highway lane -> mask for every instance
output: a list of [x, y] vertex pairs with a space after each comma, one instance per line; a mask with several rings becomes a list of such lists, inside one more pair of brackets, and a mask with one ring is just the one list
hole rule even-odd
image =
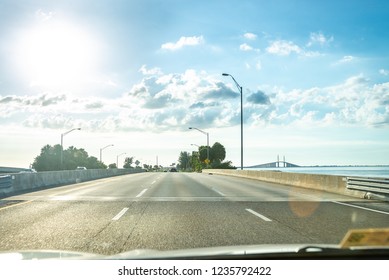
[[68, 250], [104, 254], [113, 254], [135, 249], [156, 249], [163, 250], [231, 245], [254, 244], [302, 243], [339, 243], [349, 228], [382, 227], [389, 227], [389, 210], [388, 203], [362, 200], [330, 193], [280, 185], [247, 179], [215, 175], [192, 173], [142, 173], [104, 179], [29, 193], [6, 198], [0, 201], [0, 250], [51, 249]]

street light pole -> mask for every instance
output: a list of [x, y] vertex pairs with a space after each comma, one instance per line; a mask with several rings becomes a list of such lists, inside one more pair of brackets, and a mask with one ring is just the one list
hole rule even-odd
[[202, 133], [206, 135], [207, 137], [207, 160], [209, 163], [209, 133], [206, 132], [194, 127], [189, 127], [189, 129], [193, 129], [197, 130]]
[[113, 146], [115, 145], [111, 144], [109, 145], [108, 145], [102, 148], [100, 148], [100, 162], [102, 162], [102, 150], [103, 150], [108, 147]]
[[61, 149], [60, 164], [60, 168], [63, 169], [63, 137], [69, 133], [75, 130], [81, 130], [81, 128], [74, 128], [66, 132], [61, 134]]
[[118, 155], [117, 156], [116, 167], [119, 168], [118, 165], [118, 160], [119, 156], [126, 154], [127, 153], [122, 153]]
[[243, 90], [242, 88], [235, 79], [232, 75], [225, 73], [221, 74], [224, 76], [230, 76], [233, 80], [235, 84], [240, 92], [240, 96], [241, 102], [240, 106], [241, 108], [241, 170], [243, 170]]

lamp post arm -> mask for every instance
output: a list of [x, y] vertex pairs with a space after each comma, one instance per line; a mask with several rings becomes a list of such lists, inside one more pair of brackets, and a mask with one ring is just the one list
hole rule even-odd
[[62, 134], [61, 135], [62, 137], [75, 130], [81, 130], [81, 128], [74, 128]]
[[191, 127], [190, 129], [194, 129], [197, 130], [202, 133], [206, 135], [208, 135], [208, 133], [195, 127]]
[[81, 128], [74, 128], [66, 132], [61, 134], [61, 147], [60, 162], [60, 167], [62, 170], [63, 166], [63, 137], [69, 133], [75, 130], [81, 130]]
[[242, 91], [242, 88], [232, 75], [229, 76], [233, 79], [233, 80], [237, 87], [240, 92]]
[[230, 76], [234, 82], [241, 94], [242, 92], [242, 88], [232, 75], [227, 73], [224, 73], [221, 75], [226, 76]]
[[102, 162], [102, 151], [106, 148], [111, 146], [115, 146], [113, 144], [109, 144], [111, 145], [108, 145], [102, 148], [100, 148], [100, 162]]
[[209, 133], [206, 132], [195, 127], [189, 127], [189, 129], [194, 129], [206, 135], [207, 137], [207, 160], [209, 160]]

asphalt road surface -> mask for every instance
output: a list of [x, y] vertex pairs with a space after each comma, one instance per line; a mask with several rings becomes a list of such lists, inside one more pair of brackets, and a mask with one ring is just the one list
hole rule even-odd
[[98, 180], [33, 192], [6, 198], [0, 200], [0, 251], [33, 250], [57, 250], [76, 251], [109, 255], [136, 249], [148, 249], [165, 250], [233, 245], [264, 244], [328, 243], [338, 244], [349, 229], [389, 227], [389, 203], [370, 200], [363, 200], [334, 194], [240, 178], [216, 175], [192, 173], [141, 173]]

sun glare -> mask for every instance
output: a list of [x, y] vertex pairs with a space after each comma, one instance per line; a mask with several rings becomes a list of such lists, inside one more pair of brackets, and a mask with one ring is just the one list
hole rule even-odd
[[64, 22], [54, 22], [50, 20], [41, 23], [33, 27], [27, 28], [21, 34], [19, 40], [15, 49], [17, 62], [18, 72], [26, 79], [30, 86], [53, 87], [61, 87], [76, 86], [87, 82], [95, 71], [98, 64], [98, 45], [91, 34], [84, 29], [72, 23]]

